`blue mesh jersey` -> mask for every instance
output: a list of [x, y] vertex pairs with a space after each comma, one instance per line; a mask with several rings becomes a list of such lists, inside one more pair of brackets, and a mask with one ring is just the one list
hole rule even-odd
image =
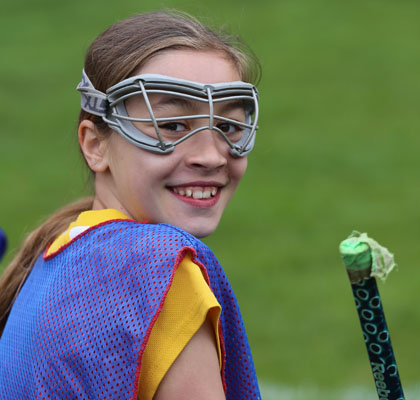
[[152, 328], [162, 307], [176, 269], [186, 252], [190, 252], [195, 263], [199, 266], [222, 308], [219, 330], [223, 354], [222, 377], [227, 399], [261, 399], [251, 354], [240, 312], [231, 287], [219, 263], [209, 248], [196, 238], [177, 228], [166, 224], [156, 225], [142, 224], [125, 220], [113, 220], [88, 229], [55, 254], [38, 259], [15, 301], [0, 342], [0, 399], [137, 399], [137, 385], [142, 363], [142, 355]]

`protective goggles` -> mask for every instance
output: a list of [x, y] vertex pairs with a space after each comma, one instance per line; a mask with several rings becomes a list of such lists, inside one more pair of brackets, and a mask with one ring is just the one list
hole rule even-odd
[[83, 110], [101, 117], [110, 127], [138, 147], [160, 154], [171, 153], [177, 145], [203, 130], [212, 130], [221, 135], [228, 145], [233, 156], [238, 157], [247, 155], [254, 146], [258, 115], [258, 91], [252, 84], [239, 81], [226, 83], [206, 84], [154, 74], [144, 74], [131, 77], [113, 86], [103, 93], [95, 89], [84, 70], [82, 80], [76, 88], [81, 94], [81, 105]]

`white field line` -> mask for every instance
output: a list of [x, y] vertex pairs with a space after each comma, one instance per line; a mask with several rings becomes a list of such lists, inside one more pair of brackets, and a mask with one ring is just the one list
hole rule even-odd
[[[292, 387], [283, 385], [264, 382], [260, 382], [262, 400], [379, 400], [372, 382], [372, 387], [366, 387], [356, 386], [339, 389], [322, 389], [311, 386]], [[405, 396], [407, 400], [416, 399], [420, 399], [420, 384], [416, 385], [411, 385], [407, 387], [403, 386]]]

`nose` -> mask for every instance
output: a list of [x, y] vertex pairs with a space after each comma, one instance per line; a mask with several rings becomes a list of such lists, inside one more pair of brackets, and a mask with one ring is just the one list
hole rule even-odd
[[217, 132], [209, 129], [198, 132], [190, 138], [186, 140], [183, 144], [186, 148], [186, 156], [184, 160], [189, 167], [200, 168], [204, 170], [217, 170], [226, 165], [229, 157], [229, 146]]

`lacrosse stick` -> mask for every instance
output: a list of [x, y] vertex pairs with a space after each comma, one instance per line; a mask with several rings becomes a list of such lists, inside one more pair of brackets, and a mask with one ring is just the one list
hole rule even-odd
[[375, 278], [385, 279], [395, 265], [393, 256], [390, 252], [364, 233], [353, 232], [351, 236], [340, 244], [340, 253], [348, 273], [369, 359], [378, 395], [380, 400], [405, 400], [400, 380], [397, 366], [391, 343], [389, 331], [387, 326], [379, 292]]

